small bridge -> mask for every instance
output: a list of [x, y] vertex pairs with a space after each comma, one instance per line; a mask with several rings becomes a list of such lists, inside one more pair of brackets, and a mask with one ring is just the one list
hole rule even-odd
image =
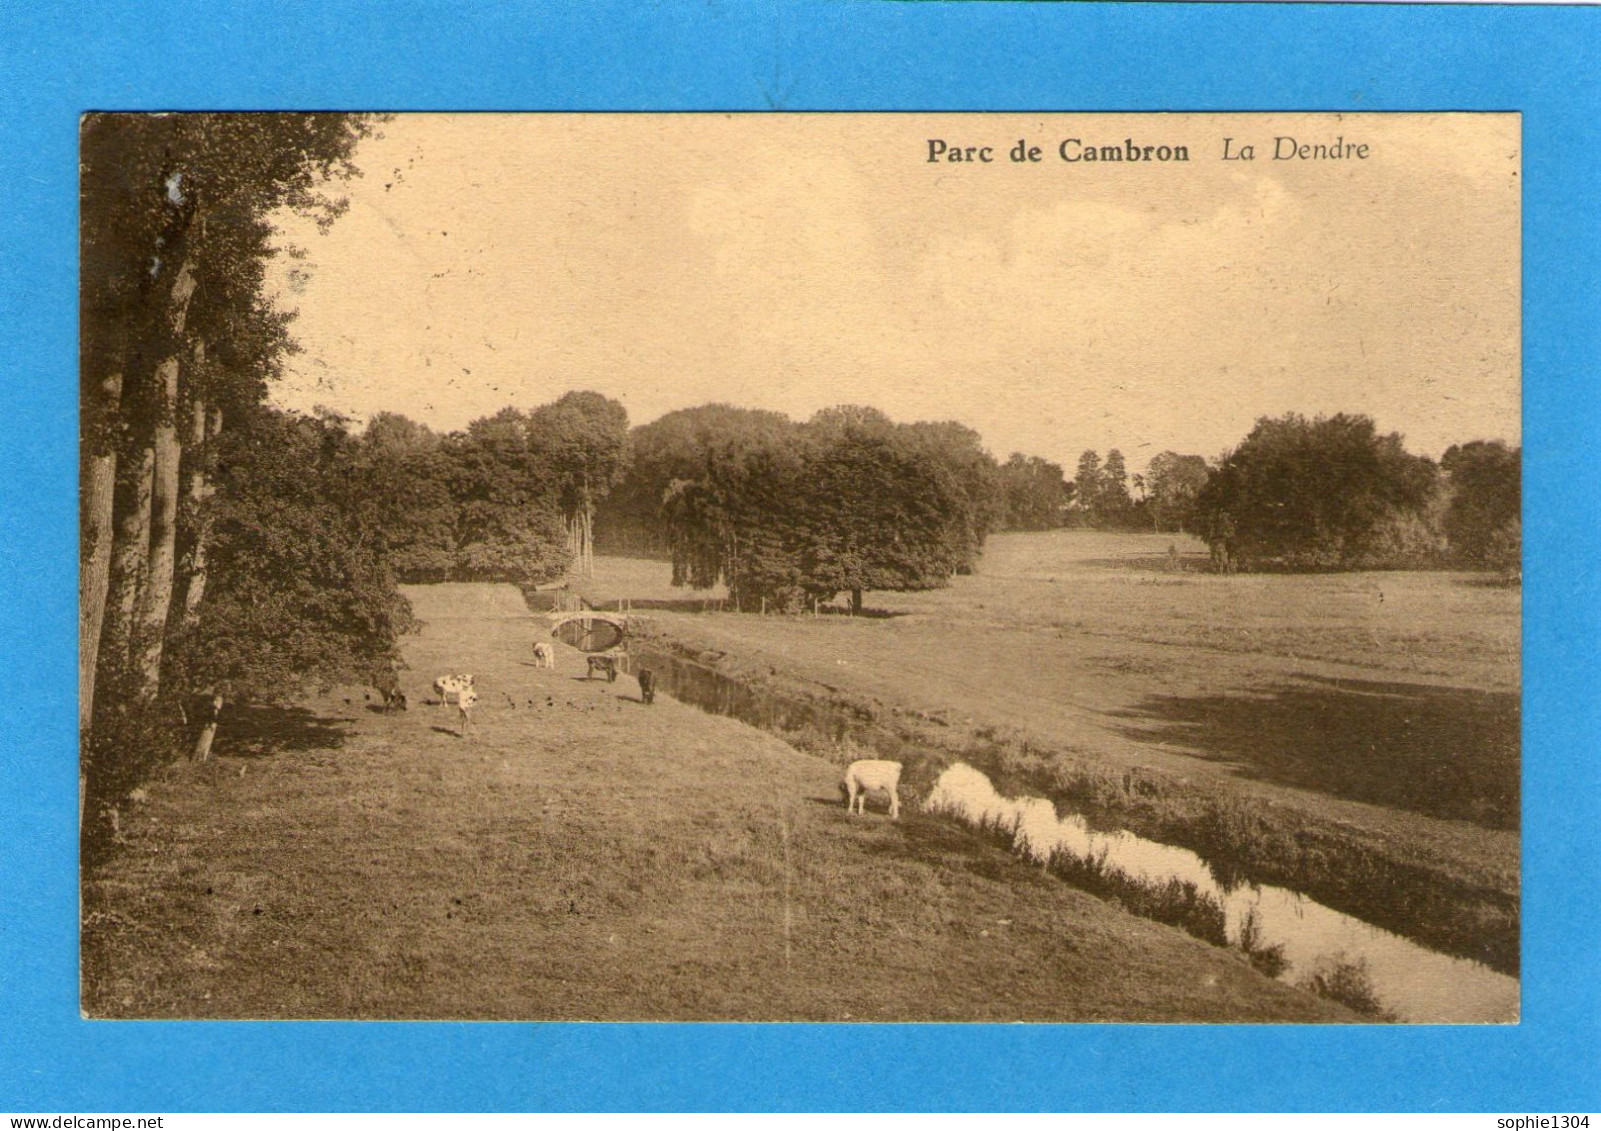
[[620, 649], [626, 639], [629, 619], [626, 614], [589, 609], [552, 612], [549, 617], [552, 636], [585, 653], [601, 653]]

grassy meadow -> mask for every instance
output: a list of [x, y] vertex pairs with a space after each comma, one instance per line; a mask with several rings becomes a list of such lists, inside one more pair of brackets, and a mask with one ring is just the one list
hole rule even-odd
[[[124, 818], [121, 844], [84, 880], [83, 1007], [88, 1016], [128, 1018], [451, 1018], [533, 1020], [1353, 1021], [1344, 1008], [1263, 976], [1244, 957], [1130, 913], [1041, 873], [981, 835], [911, 809], [900, 821], [847, 816], [837, 791], [838, 769], [767, 734], [662, 697], [646, 708], [631, 676], [612, 684], [581, 678], [580, 655], [561, 645], [554, 673], [533, 667], [530, 642], [547, 634], [509, 586], [439, 585], [408, 589], [425, 629], [404, 641], [409, 712], [383, 715], [363, 688], [336, 688], [292, 707], [260, 707], [229, 716], [209, 764], [178, 766], [145, 787]], [[436, 673], [472, 670], [482, 694], [475, 737], [462, 738], [456, 711], [427, 703]]]
[[977, 572], [940, 591], [868, 594], [868, 615], [766, 616], [702, 611], [701, 595], [670, 589], [664, 562], [602, 558], [589, 594], [599, 604], [626, 593], [658, 635], [757, 681], [786, 682], [891, 723], [900, 743], [924, 737], [1014, 785], [1086, 805], [1147, 835], [1217, 853], [1230, 848], [1256, 871], [1455, 952], [1516, 969], [1519, 793], [1520, 592], [1469, 573], [1419, 572], [1220, 576], [1205, 571], [1205, 547], [1183, 537], [1067, 531], [993, 536]]

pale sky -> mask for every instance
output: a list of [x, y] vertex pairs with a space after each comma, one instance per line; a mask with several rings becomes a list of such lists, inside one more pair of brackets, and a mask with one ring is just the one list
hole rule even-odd
[[[1365, 412], [1424, 455], [1476, 437], [1520, 442], [1519, 300], [1520, 132], [1514, 115], [666, 115], [400, 115], [356, 154], [365, 175], [347, 187], [351, 208], [325, 235], [291, 218], [285, 236], [308, 254], [275, 265], [274, 284], [306, 352], [291, 359], [277, 401], [304, 410], [321, 404], [359, 418], [390, 409], [446, 431], [510, 405], [529, 409], [573, 389], [593, 389], [622, 402], [634, 424], [710, 400], [781, 411], [801, 420], [832, 403], [871, 403], [898, 420], [957, 419], [977, 429], [998, 459], [1017, 449], [1074, 467], [1082, 450], [1120, 448], [1134, 470], [1165, 449], [1214, 457], [1243, 438], [1259, 415]], [[1067, 137], [1088, 145], [1187, 144], [1189, 163], [1065, 163], [1057, 151]], [[1367, 159], [1272, 161], [1274, 137], [1368, 144]], [[994, 163], [928, 163], [929, 139], [993, 148]], [[1006, 153], [1022, 137], [1043, 150], [1040, 163], [1012, 164]], [[1221, 160], [1225, 137], [1257, 149], [1255, 162]]]

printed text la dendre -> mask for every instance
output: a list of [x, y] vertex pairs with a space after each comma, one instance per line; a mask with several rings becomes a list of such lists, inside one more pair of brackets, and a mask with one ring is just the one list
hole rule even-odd
[[[1038, 164], [1052, 159], [1071, 164], [1128, 163], [1186, 163], [1192, 160], [1190, 145], [1126, 137], [1120, 141], [1067, 137], [1049, 147], [1022, 138], [1008, 148], [1004, 146], [967, 144], [944, 138], [926, 138], [926, 162], [938, 164]], [[1306, 138], [1277, 134], [1266, 140], [1224, 137], [1214, 151], [1213, 158], [1224, 161], [1247, 161], [1262, 160], [1300, 162], [1367, 160], [1371, 155], [1370, 143], [1349, 139], [1342, 134], [1329, 138]]]

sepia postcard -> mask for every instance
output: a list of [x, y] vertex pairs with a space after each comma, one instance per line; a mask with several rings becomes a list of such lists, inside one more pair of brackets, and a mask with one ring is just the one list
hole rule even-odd
[[92, 114], [81, 120], [80, 778], [83, 1014], [88, 1018], [682, 1021], [1509, 1023], [1520, 1019], [1521, 121], [1517, 113]]

